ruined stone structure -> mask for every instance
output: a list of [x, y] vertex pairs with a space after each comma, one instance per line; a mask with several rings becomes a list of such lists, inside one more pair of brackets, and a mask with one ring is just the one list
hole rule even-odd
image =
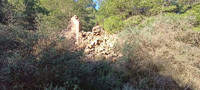
[[105, 59], [114, 61], [122, 56], [123, 55], [118, 52], [114, 50], [115, 39], [116, 35], [107, 34], [100, 26], [95, 26], [92, 30], [91, 32], [83, 32], [85, 31], [80, 32], [80, 43], [75, 49], [74, 47], [75, 52], [76, 50], [78, 51], [79, 50], [83, 50], [85, 55], [88, 58], [86, 59], [99, 60], [105, 60]]
[[70, 50], [68, 50], [72, 52], [79, 51], [83, 50], [84, 52], [85, 57], [83, 57], [87, 60], [109, 60], [114, 61], [123, 55], [119, 53], [114, 50], [114, 45], [116, 37], [115, 35], [108, 34], [98, 25], [97, 25], [93, 27], [91, 32], [85, 32], [80, 30], [81, 26], [79, 20], [77, 16], [73, 16], [71, 19], [71, 20], [68, 25], [67, 29], [63, 30], [61, 33], [61, 35], [67, 38], [70, 44]]
[[71, 19], [69, 23], [68, 24], [67, 28], [61, 31], [61, 36], [66, 37], [68, 39], [72, 40], [73, 42], [71, 43], [75, 43], [78, 44], [79, 42], [79, 33], [81, 30], [81, 25], [79, 19], [75, 14]]

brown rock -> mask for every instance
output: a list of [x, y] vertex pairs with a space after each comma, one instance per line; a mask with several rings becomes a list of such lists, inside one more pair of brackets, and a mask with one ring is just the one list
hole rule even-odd
[[113, 48], [114, 47], [114, 43], [113, 42], [109, 44], [109, 47]]
[[96, 41], [92, 41], [91, 44], [92, 46], [95, 45]]
[[94, 59], [94, 55], [93, 54], [89, 54], [85, 56], [89, 59]]
[[82, 37], [86, 37], [87, 36], [86, 32], [83, 31], [82, 33]]
[[106, 55], [106, 59], [108, 60], [112, 60], [112, 55]]
[[87, 49], [84, 50], [84, 54], [88, 54], [92, 51], [91, 50], [87, 48]]
[[107, 55], [108, 55], [111, 53], [109, 52], [104, 53]]
[[79, 46], [80, 48], [84, 48], [85, 46], [84, 42], [83, 44], [82, 42]]
[[102, 46], [106, 46], [106, 40], [104, 39], [102, 43]]
[[108, 37], [106, 36], [103, 38], [106, 40], [108, 40]]
[[106, 58], [104, 56], [100, 54], [96, 54], [95, 56], [95, 60], [104, 60]]
[[108, 47], [106, 47], [105, 50], [105, 52], [110, 52], [110, 48]]
[[112, 53], [112, 57], [117, 57], [118, 55], [116, 53]]
[[91, 49], [93, 46], [94, 45], [89, 44], [88, 43], [87, 48]]
[[104, 50], [105, 49], [101, 46], [100, 45], [99, 50], [100, 52]]
[[111, 52], [102, 51], [101, 53], [105, 55], [109, 55], [110, 53]]
[[98, 41], [97, 39], [97, 45], [101, 45], [99, 44], [103, 43], [103, 40], [99, 39]]

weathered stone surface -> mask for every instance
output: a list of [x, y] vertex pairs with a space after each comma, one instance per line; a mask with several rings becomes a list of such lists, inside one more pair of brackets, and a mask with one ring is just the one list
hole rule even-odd
[[93, 45], [91, 44], [87, 44], [87, 48], [91, 49]]
[[84, 50], [84, 54], [89, 54], [91, 50], [92, 49], [88, 49], [88, 48]]
[[[92, 32], [86, 32], [82, 31], [81, 34], [80, 44], [79, 44], [77, 48], [79, 47], [79, 48], [83, 50], [86, 57], [87, 58], [91, 60], [91, 59], [94, 60], [105, 60], [105, 59], [113, 61], [114, 58], [116, 60], [117, 58], [122, 56], [122, 54], [118, 53], [117, 54], [114, 50], [114, 46], [115, 36], [113, 35], [106, 34], [104, 30], [98, 26], [99, 27], [93, 28]], [[75, 50], [77, 50], [76, 48]]]
[[108, 60], [112, 60], [112, 55], [106, 55], [106, 59]]
[[97, 60], [97, 61], [106, 59], [103, 55], [99, 54], [96, 54], [95, 56], [95, 60]]
[[93, 54], [89, 54], [85, 56], [89, 59], [94, 59], [94, 55]]

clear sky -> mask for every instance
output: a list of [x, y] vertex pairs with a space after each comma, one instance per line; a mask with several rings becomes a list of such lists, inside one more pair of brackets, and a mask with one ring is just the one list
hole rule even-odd
[[[99, 3], [97, 3], [95, 9], [97, 10], [101, 7], [97, 4]], [[92, 1], [96, 2], [99, 0], [94, 0]]]

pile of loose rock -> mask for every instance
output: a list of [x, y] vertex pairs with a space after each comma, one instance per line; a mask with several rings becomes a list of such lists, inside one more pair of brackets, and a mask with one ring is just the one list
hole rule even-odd
[[114, 61], [123, 55], [121, 54], [120, 53], [115, 51], [114, 48], [115, 39], [115, 35], [106, 34], [106, 33], [103, 29], [99, 27], [100, 28], [96, 28], [91, 31], [93, 32], [86, 32], [82, 31], [80, 35], [80, 42], [75, 49], [76, 50], [84, 50], [84, 53], [86, 57], [86, 59], [93, 60], [110, 60]]

